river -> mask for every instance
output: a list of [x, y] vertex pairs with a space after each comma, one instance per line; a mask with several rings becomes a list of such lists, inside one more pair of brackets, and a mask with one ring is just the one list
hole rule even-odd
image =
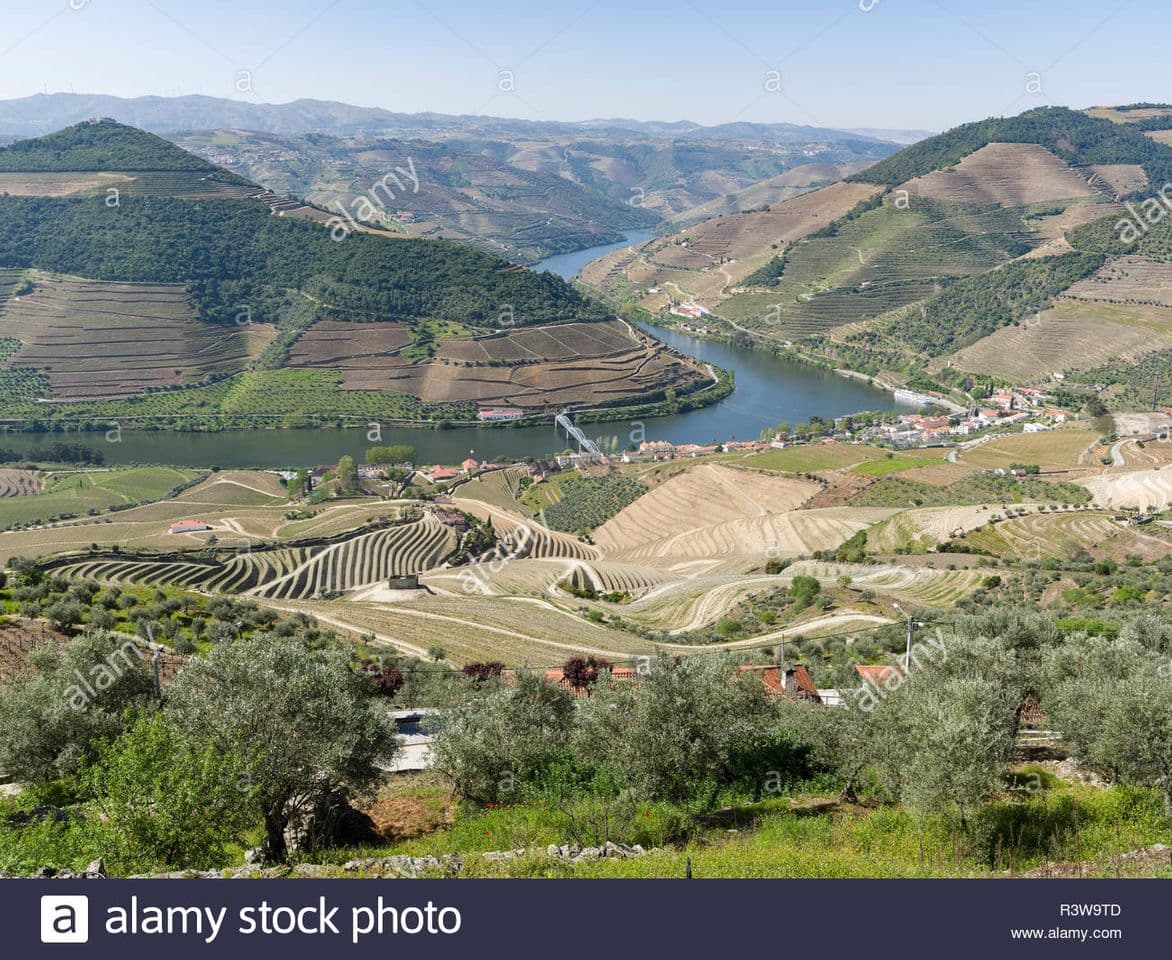
[[[566, 440], [550, 426], [518, 428], [464, 427], [446, 430], [401, 428], [382, 430], [381, 436], [368, 438], [366, 430], [336, 428], [232, 430], [218, 432], [124, 431], [111, 442], [102, 434], [0, 434], [0, 446], [26, 453], [48, 440], [66, 439], [102, 449], [107, 463], [168, 463], [173, 465], [270, 468], [334, 463], [344, 453], [360, 458], [365, 448], [376, 443], [406, 443], [415, 446], [420, 463], [454, 463], [472, 455], [479, 459], [543, 456], [565, 448]], [[586, 424], [585, 429], [591, 437], [617, 438], [623, 447], [631, 440], [665, 440], [675, 443], [755, 438], [763, 428], [780, 422], [799, 423], [815, 414], [827, 418], [868, 410], [893, 408], [891, 394], [812, 366], [781, 360], [768, 354], [695, 338], [672, 330], [648, 325], [643, 328], [686, 354], [735, 372], [735, 393], [717, 404], [687, 413], [633, 422], [626, 420]], [[572, 279], [586, 263], [626, 244], [610, 244], [546, 259], [534, 266]], [[652, 235], [647, 231], [631, 231], [627, 243], [643, 242]]]

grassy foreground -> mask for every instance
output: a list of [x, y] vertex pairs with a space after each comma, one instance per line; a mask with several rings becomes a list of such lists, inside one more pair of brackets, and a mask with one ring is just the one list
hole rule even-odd
[[[849, 805], [808, 793], [780, 796], [703, 815], [693, 815], [667, 804], [645, 804], [623, 811], [619, 804], [585, 801], [571, 805], [525, 804], [447, 811], [449, 822], [444, 817], [446, 793], [443, 787], [418, 784], [392, 791], [398, 829], [423, 835], [382, 846], [330, 851], [329, 861], [338, 871], [347, 860], [398, 855], [437, 856], [459, 852], [464, 860], [463, 877], [683, 878], [690, 866], [694, 878], [944, 878], [1014, 875], [1052, 865], [1056, 874], [1070, 873], [1077, 863], [1096, 876], [1137, 875], [1172, 877], [1169, 866], [1126, 868], [1115, 861], [1122, 854], [1158, 843], [1172, 844], [1172, 825], [1162, 817], [1160, 798], [1152, 791], [1123, 787], [1102, 788], [1069, 783], [1031, 766], [1018, 773], [1019, 782], [1043, 783], [1045, 788], [1027, 796], [1009, 793], [985, 806], [963, 829], [953, 817], [935, 816], [921, 823], [898, 806], [869, 801]], [[572, 866], [539, 853], [550, 844], [600, 845], [608, 841], [642, 845], [652, 852], [642, 857], [584, 860]], [[522, 848], [538, 851], [531, 855], [508, 860], [489, 859], [483, 853]]]

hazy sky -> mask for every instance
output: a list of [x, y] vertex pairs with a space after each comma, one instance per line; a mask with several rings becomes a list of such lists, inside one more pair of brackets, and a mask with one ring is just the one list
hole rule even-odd
[[274, 103], [307, 97], [394, 109], [568, 120], [616, 116], [715, 123], [739, 120], [784, 121], [830, 126], [943, 129], [964, 121], [1052, 102], [1074, 106], [1172, 99], [1163, 41], [1172, 26], [1172, 6], [1164, 0], [840, 0], [649, 2], [645, 0], [548, 0], [542, 3], [505, 0], [282, 0], [0, 0], [0, 98], [64, 91], [134, 96], [196, 93]]

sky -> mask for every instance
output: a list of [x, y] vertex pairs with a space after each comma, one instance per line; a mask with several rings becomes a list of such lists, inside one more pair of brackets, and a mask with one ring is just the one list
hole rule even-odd
[[1159, 41], [1172, 27], [1172, 5], [1163, 0], [712, 0], [625, 0], [479, 0], [269, 0], [0, 0], [0, 100], [45, 92], [105, 93], [121, 96], [200, 94], [274, 104], [307, 97], [408, 112], [430, 111], [558, 120], [628, 117], [645, 120], [790, 122], [832, 127], [942, 130], [966, 121], [1052, 103], [1072, 106], [1172, 100], [1166, 53]]

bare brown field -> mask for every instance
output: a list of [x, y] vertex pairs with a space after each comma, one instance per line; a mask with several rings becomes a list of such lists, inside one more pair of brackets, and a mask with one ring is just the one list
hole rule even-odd
[[132, 179], [132, 174], [103, 172], [83, 173], [66, 172], [18, 173], [2, 172], [0, 176], [0, 195], [60, 197], [107, 187], [121, 188]]
[[1092, 275], [1068, 288], [1062, 296], [1082, 300], [1118, 303], [1143, 304], [1172, 307], [1172, 264], [1159, 262], [1133, 256], [1125, 256], [1111, 259]]
[[264, 348], [276, 333], [270, 324], [253, 324], [227, 327], [198, 320], [182, 284], [128, 284], [40, 277], [32, 294], [9, 300], [0, 311], [0, 336], [22, 341], [22, 347], [8, 360], [9, 367], [32, 367], [46, 374], [54, 398], [73, 399], [132, 395], [146, 389], [193, 383], [209, 374], [235, 371]]
[[181, 199], [242, 199], [255, 195], [259, 188], [250, 185], [212, 180], [204, 172], [172, 171], [126, 172], [102, 171], [98, 172], [44, 172], [0, 173], [0, 194], [7, 193], [18, 196], [42, 196], [55, 197], [98, 192], [110, 188], [130, 196], [171, 197]]
[[443, 341], [434, 357], [414, 363], [397, 353], [406, 332], [396, 324], [317, 324], [298, 341], [290, 355], [290, 367], [324, 366], [342, 371], [344, 390], [397, 390], [436, 403], [463, 402], [502, 403], [532, 411], [567, 405], [589, 405], [696, 385], [707, 379], [707, 374], [660, 343], [633, 330], [620, 320], [595, 324], [574, 323], [512, 330], [501, 335]]
[[1135, 362], [1147, 355], [1167, 348], [1172, 342], [1172, 309], [1157, 306], [1093, 303], [1072, 299], [1057, 302], [1053, 307], [1016, 325], [1005, 327], [954, 354], [950, 359], [961, 370], [985, 373], [1011, 380], [1028, 381], [1049, 377], [1054, 372], [1094, 368], [1116, 358]]
[[382, 389], [390, 368], [402, 366], [398, 353], [412, 342], [412, 332], [406, 324], [390, 322], [358, 323], [330, 321], [317, 321], [294, 343], [288, 354], [287, 365], [291, 367], [322, 368], [339, 371], [343, 374], [342, 389]]
[[1157, 142], [1165, 145], [1172, 146], [1172, 129], [1167, 130], [1149, 131], [1145, 135]]
[[0, 498], [34, 495], [42, 490], [43, 480], [40, 474], [34, 470], [10, 469], [0, 469]]
[[948, 203], [996, 204], [1007, 207], [1019, 207], [1095, 195], [1095, 191], [1079, 173], [1043, 147], [1033, 144], [991, 143], [961, 160], [954, 167], [908, 181], [902, 187], [911, 193]]
[[1091, 165], [1090, 169], [1107, 184], [1116, 197], [1121, 196], [1146, 188], [1149, 183], [1147, 175], [1142, 166], [1135, 164], [1101, 164]]

